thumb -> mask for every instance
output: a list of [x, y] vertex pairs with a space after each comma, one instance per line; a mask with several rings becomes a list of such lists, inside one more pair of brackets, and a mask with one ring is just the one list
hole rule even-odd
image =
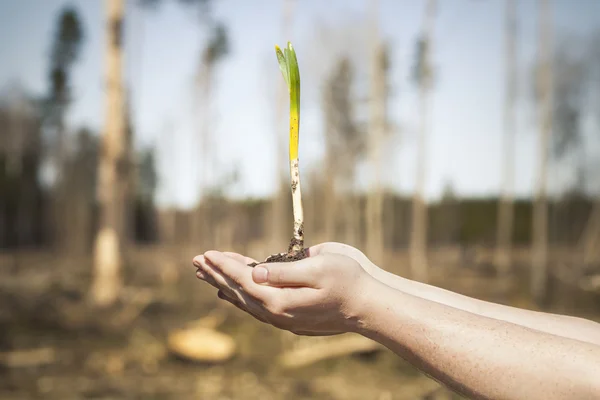
[[262, 284], [266, 284], [272, 286], [303, 286], [314, 287], [316, 281], [315, 270], [315, 257], [311, 257], [297, 262], [281, 263], [265, 263], [255, 266], [252, 272], [252, 276], [255, 283]]

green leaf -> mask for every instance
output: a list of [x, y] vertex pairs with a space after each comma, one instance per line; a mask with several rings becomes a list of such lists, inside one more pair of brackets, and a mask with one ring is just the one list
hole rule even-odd
[[276, 44], [275, 48], [278, 62], [280, 70], [281, 71], [285, 81], [289, 89], [289, 81], [288, 68], [286, 58], [280, 48]]
[[289, 41], [286, 50], [286, 59], [287, 63], [288, 75], [289, 80], [288, 83], [291, 93], [293, 93], [294, 100], [299, 101], [300, 95], [300, 79], [299, 68], [297, 59], [295, 51], [290, 42]]

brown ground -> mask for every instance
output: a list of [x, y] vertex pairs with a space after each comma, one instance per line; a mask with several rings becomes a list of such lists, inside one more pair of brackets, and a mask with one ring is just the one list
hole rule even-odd
[[[90, 309], [85, 303], [90, 267], [86, 258], [61, 261], [51, 254], [33, 253], [0, 255], [0, 353], [26, 349], [49, 348], [54, 356], [47, 364], [25, 367], [0, 367], [0, 399], [6, 399], [266, 399], [449, 399], [458, 397], [443, 389], [387, 350], [366, 356], [357, 356], [325, 361], [294, 371], [281, 371], [274, 362], [282, 350], [294, 346], [309, 346], [323, 338], [298, 338], [258, 322], [218, 299], [214, 289], [195, 279], [191, 259], [195, 254], [191, 249], [140, 248], [131, 253], [126, 273], [126, 294], [120, 304], [109, 310], [100, 312]], [[518, 261], [515, 265], [520, 274], [505, 288], [495, 280], [485, 259], [473, 259], [459, 251], [440, 249], [438, 253], [430, 255], [432, 283], [470, 295], [509, 303], [524, 307], [532, 307], [526, 295], [527, 281], [524, 262]], [[226, 318], [219, 330], [235, 337], [239, 351], [235, 358], [222, 365], [200, 365], [177, 359], [164, 351], [167, 333], [207, 314], [216, 309], [225, 313]], [[598, 319], [600, 315], [600, 298], [551, 281], [552, 309]], [[387, 265], [405, 265], [406, 254], [390, 252]], [[152, 300], [139, 310], [135, 305], [148, 296]], [[406, 273], [405, 267], [392, 272]]]

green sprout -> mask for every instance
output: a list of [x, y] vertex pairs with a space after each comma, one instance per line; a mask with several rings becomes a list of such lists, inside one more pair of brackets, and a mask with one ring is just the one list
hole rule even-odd
[[300, 77], [298, 63], [295, 50], [289, 41], [287, 47], [282, 51], [277, 45], [275, 48], [280, 69], [287, 84], [290, 97], [289, 147], [289, 155], [292, 201], [294, 222], [293, 229], [293, 235], [287, 255], [293, 257], [304, 252], [304, 221], [299, 173], [299, 162], [298, 158], [299, 136], [300, 108]]
[[[296, 54], [290, 42], [282, 52], [280, 46], [275, 46], [276, 54], [280, 70], [287, 85], [290, 97], [289, 144], [289, 154], [292, 202], [294, 222], [293, 229], [293, 235], [287, 253], [280, 253], [272, 255], [265, 260], [264, 263], [275, 262], [288, 262], [302, 259], [306, 257], [307, 253], [304, 247], [304, 221], [299, 171], [298, 149], [299, 145], [300, 98], [300, 77], [298, 64]], [[253, 263], [249, 266], [254, 266], [259, 263]]]
[[287, 253], [281, 253], [275, 254], [267, 258], [265, 262], [287, 262], [301, 259], [307, 256], [304, 246], [304, 221], [299, 173], [299, 162], [298, 158], [299, 136], [300, 106], [300, 77], [298, 64], [296, 54], [292, 44], [288, 42], [287, 46], [283, 51], [276, 45], [275, 49], [280, 70], [287, 85], [290, 97], [289, 134], [289, 153], [290, 171], [293, 214], [294, 221], [293, 228], [293, 235]]

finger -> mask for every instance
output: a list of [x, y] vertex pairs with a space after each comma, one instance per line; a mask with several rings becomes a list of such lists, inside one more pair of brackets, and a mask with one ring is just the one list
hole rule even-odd
[[205, 272], [202, 268], [198, 268], [195, 275], [199, 279], [206, 282], [212, 286], [218, 289], [220, 287], [219, 286], [211, 275]]
[[[219, 279], [216, 279], [215, 274], [210, 271], [210, 267], [207, 265], [207, 261], [203, 255], [199, 255], [193, 258], [193, 265], [197, 268], [196, 275], [197, 278], [205, 281], [218, 289], [219, 285], [223, 283], [223, 281]], [[219, 281], [220, 283], [216, 282]]]
[[309, 336], [316, 337], [327, 336], [331, 336], [340, 334], [340, 332], [320, 332], [300, 331], [290, 331], [296, 335], [301, 336]]
[[249, 314], [258, 320], [264, 323], [268, 323], [266, 320], [259, 316], [255, 313], [250, 311], [246, 306], [238, 300], [229, 296], [224, 292], [220, 289], [217, 294], [219, 298], [228, 302], [232, 304], [238, 308], [239, 309]]
[[226, 291], [220, 290], [219, 290], [217, 294], [220, 299], [227, 301], [232, 304], [244, 311], [249, 312], [247, 308], [244, 303], [239, 300], [234, 294], [225, 292]]
[[200, 268], [201, 264], [204, 259], [204, 255], [198, 255], [194, 257], [192, 261], [193, 266], [197, 268]]
[[219, 289], [217, 293], [218, 298], [227, 301], [232, 304], [241, 309], [243, 309], [243, 311], [246, 311], [242, 303], [235, 297], [230, 293], [228, 294], [223, 290]]
[[[232, 288], [223, 285], [216, 282], [214, 278], [207, 274], [206, 275], [205, 273], [203, 278], [198, 278], [200, 279], [207, 283], [218, 290], [221, 290], [227, 293], [231, 296], [235, 296], [235, 294]], [[202, 274], [202, 271], [200, 271], [200, 274]], [[197, 272], [197, 278], [199, 274]]]
[[218, 289], [225, 289], [229, 291], [233, 291], [234, 287], [232, 286], [239, 286], [233, 282], [222, 275], [219, 270], [210, 263], [209, 260], [204, 257], [201, 258], [199, 258], [200, 264], [200, 271], [201, 271], [205, 281], [206, 281]]
[[232, 280], [232, 281], [241, 286], [245, 286], [250, 280], [251, 283], [250, 274], [252, 269], [242, 262], [233, 259], [218, 251], [207, 251], [204, 255], [205, 260], [208, 260], [210, 264], [217, 268], [221, 274]]
[[257, 265], [252, 271], [252, 277], [255, 283], [266, 284], [272, 286], [303, 286], [314, 287], [318, 279], [318, 263], [321, 261], [315, 257], [311, 257], [296, 262], [284, 263], [266, 263]]
[[223, 252], [223, 254], [237, 261], [246, 265], [254, 263], [257, 263], [257, 261], [251, 258], [237, 253], [231, 252]]
[[[263, 288], [255, 284], [248, 273], [247, 281], [250, 283], [251, 289], [242, 286], [225, 275], [206, 258], [203, 258], [201, 264], [206, 276], [206, 281], [216, 288], [220, 290], [231, 299], [235, 299], [238, 303], [244, 306], [245, 311], [250, 312], [255, 318], [257, 314], [256, 310], [260, 310], [260, 306], [256, 305], [253, 299], [259, 299], [262, 304], [267, 297], [264, 289], [273, 289], [271, 288]], [[261, 290], [251, 290], [257, 288]]]
[[242, 311], [247, 312], [247, 310], [243, 307], [242, 303], [226, 295], [225, 295], [223, 291], [219, 290], [217, 294], [220, 299], [226, 301]]

